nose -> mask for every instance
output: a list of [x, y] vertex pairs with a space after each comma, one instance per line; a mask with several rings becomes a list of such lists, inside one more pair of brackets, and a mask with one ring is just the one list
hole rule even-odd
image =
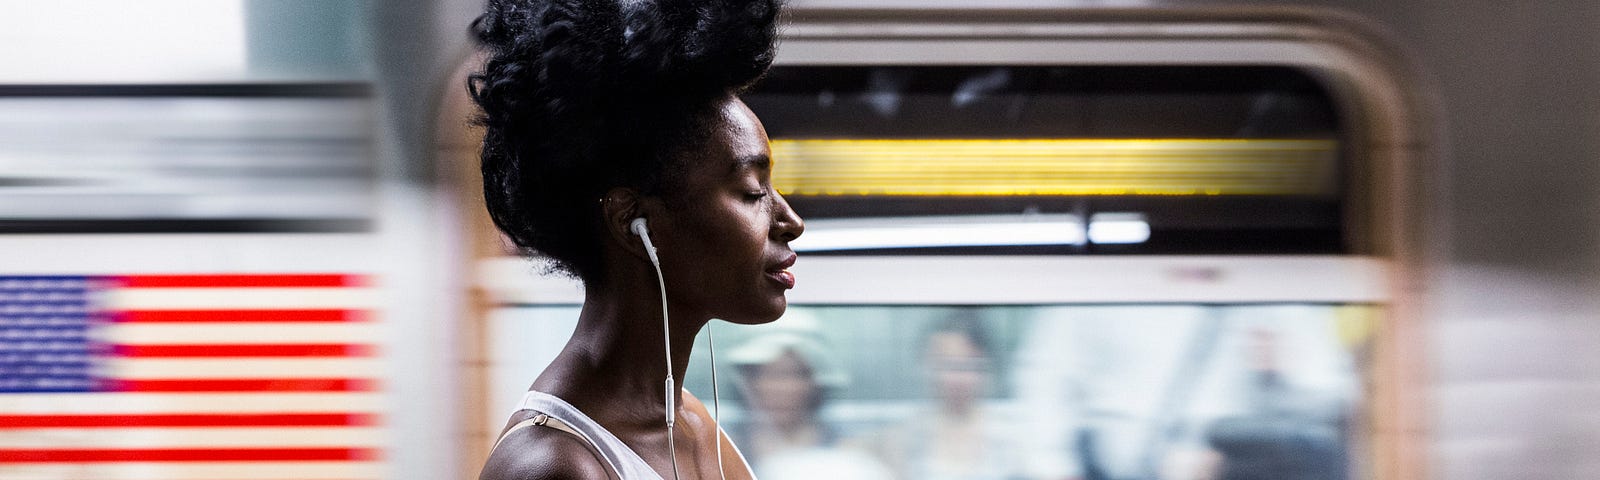
[[770, 236], [775, 240], [787, 243], [799, 237], [805, 230], [804, 222], [800, 217], [790, 206], [785, 198], [780, 194], [774, 192], [775, 203], [773, 207], [773, 222]]

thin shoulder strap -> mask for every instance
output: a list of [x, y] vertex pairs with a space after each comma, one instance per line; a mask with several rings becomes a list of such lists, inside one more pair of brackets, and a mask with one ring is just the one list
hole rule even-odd
[[532, 418], [524, 420], [513, 425], [503, 433], [490, 450], [492, 452], [513, 433], [525, 428], [533, 426], [540, 426], [554, 429], [574, 436], [583, 442], [585, 446], [605, 467], [608, 477], [613, 480], [620, 480], [619, 473], [614, 471], [613, 468], [600, 452], [592, 439], [560, 420], [543, 413], [539, 413]]

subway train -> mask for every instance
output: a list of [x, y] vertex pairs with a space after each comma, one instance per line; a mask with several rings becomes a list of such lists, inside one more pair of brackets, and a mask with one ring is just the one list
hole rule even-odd
[[[1218, 479], [1588, 478], [1600, 472], [1593, 314], [1596, 188], [1598, 106], [1582, 90], [1600, 75], [1600, 60], [1581, 54], [1600, 8], [1576, 2], [1502, 12], [1497, 2], [1464, 2], [1456, 8], [1360, 1], [1249, 2], [1071, 1], [945, 2], [796, 0], [787, 7], [775, 66], [744, 98], [771, 136], [774, 184], [806, 222], [788, 314], [770, 325], [713, 324], [699, 336], [684, 387], [707, 400], [760, 478], [1181, 480]], [[474, 478], [520, 394], [565, 343], [583, 299], [582, 286], [510, 251], [483, 209], [472, 104], [463, 85], [479, 60], [464, 34], [480, 0], [195, 3], [164, 0], [122, 14], [155, 26], [154, 12], [208, 11], [227, 21], [197, 22], [193, 39], [231, 38], [180, 73], [129, 67], [123, 77], [86, 74], [46, 61], [0, 80], [0, 478]], [[22, 22], [68, 12], [0, 4]], [[50, 29], [30, 28], [23, 38], [50, 41]]]

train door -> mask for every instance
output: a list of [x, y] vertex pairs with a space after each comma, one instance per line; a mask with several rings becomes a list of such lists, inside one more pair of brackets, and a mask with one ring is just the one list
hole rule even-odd
[[[1411, 202], [1414, 163], [1427, 149], [1416, 99], [1407, 96], [1403, 65], [1359, 23], [1329, 12], [1289, 10], [798, 10], [793, 12], [774, 70], [746, 99], [774, 140], [775, 183], [807, 222], [789, 314], [775, 324], [752, 327], [717, 325], [722, 420], [763, 478], [1079, 478], [1083, 479], [1418, 478], [1422, 475], [1417, 351], [1418, 206]], [[474, 383], [483, 398], [468, 408], [482, 426], [469, 435], [478, 446], [490, 442], [518, 394], [563, 344], [575, 321], [582, 290], [566, 280], [539, 277], [535, 266], [495, 250], [493, 230], [480, 220], [473, 227], [480, 248], [471, 265], [476, 285]], [[709, 358], [696, 357], [685, 385], [704, 399], [712, 396]], [[470, 140], [455, 140], [454, 156], [470, 153]]]

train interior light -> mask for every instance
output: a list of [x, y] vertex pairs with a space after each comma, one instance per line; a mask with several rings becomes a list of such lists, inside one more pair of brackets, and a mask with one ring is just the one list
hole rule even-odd
[[1060, 214], [934, 216], [887, 218], [820, 219], [807, 222], [807, 232], [790, 244], [798, 252], [809, 252], [872, 249], [903, 249], [945, 247], [1050, 245], [1082, 245], [1087, 239], [1082, 221], [1077, 216]]
[[1097, 213], [1091, 219], [1086, 234], [1088, 241], [1099, 244], [1131, 244], [1142, 243], [1148, 240], [1150, 236], [1150, 227], [1144, 216], [1137, 213]]
[[1136, 244], [1149, 240], [1150, 228], [1143, 215], [1136, 213], [1096, 213], [1086, 225], [1079, 216], [1070, 214], [1050, 214], [931, 216], [877, 218], [825, 218], [808, 221], [805, 235], [790, 244], [798, 252], [821, 252], [855, 250], [916, 249], [950, 247], [1019, 246], [1079, 246], [1089, 244]]

